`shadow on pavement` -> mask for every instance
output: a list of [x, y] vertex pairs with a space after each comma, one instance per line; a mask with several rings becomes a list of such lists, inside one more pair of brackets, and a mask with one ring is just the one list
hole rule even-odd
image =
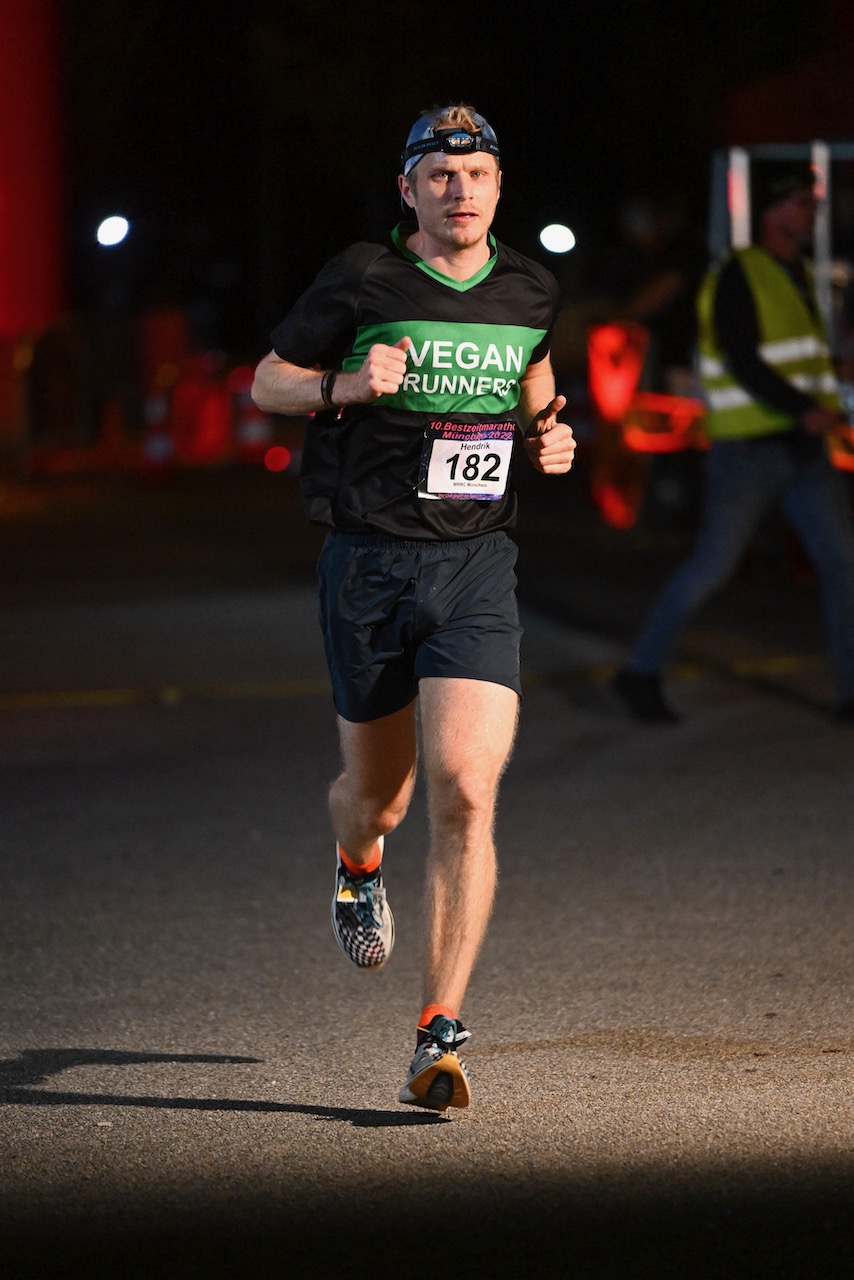
[[433, 1113], [389, 1111], [335, 1107], [254, 1099], [207, 1098], [134, 1095], [47, 1090], [37, 1087], [63, 1071], [78, 1067], [101, 1065], [122, 1066], [163, 1063], [224, 1064], [252, 1064], [262, 1061], [253, 1057], [220, 1055], [170, 1054], [77, 1048], [57, 1049], [24, 1049], [18, 1058], [0, 1062], [0, 1106], [18, 1105], [37, 1106], [86, 1106], [90, 1105], [185, 1110], [308, 1114], [332, 1120], [341, 1120], [361, 1128], [403, 1127], [420, 1124], [441, 1122], [441, 1118]]
[[[605, 1169], [595, 1178], [540, 1172], [508, 1189], [505, 1179], [481, 1177], [475, 1168], [453, 1182], [425, 1177], [394, 1184], [393, 1200], [387, 1180], [354, 1188], [352, 1201], [291, 1183], [279, 1193], [268, 1184], [235, 1202], [205, 1189], [203, 1181], [157, 1200], [129, 1200], [116, 1191], [116, 1204], [97, 1204], [97, 1217], [50, 1204], [50, 1226], [39, 1206], [7, 1223], [2, 1235], [4, 1272], [15, 1280], [43, 1280], [74, 1276], [128, 1280], [270, 1280], [287, 1277], [331, 1277], [353, 1273], [392, 1278], [452, 1275], [482, 1277], [571, 1277], [576, 1280], [849, 1280], [854, 1272], [854, 1162], [776, 1162], [771, 1153], [766, 1165], [747, 1164], [687, 1174], [664, 1168], [629, 1172]], [[81, 1048], [29, 1049], [0, 1064], [0, 1102], [7, 1105], [76, 1107], [87, 1105], [307, 1114], [368, 1129], [450, 1123], [434, 1115], [240, 1099], [129, 1096], [46, 1091], [36, 1086], [68, 1069], [93, 1065], [129, 1066], [162, 1063], [239, 1064], [259, 1061], [245, 1056], [135, 1052]]]

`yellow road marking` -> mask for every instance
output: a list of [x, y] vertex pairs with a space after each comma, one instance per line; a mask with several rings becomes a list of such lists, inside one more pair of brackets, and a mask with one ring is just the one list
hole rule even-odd
[[317, 679], [265, 682], [227, 683], [153, 687], [52, 691], [0, 695], [0, 711], [71, 708], [86, 708], [151, 703], [173, 705], [192, 700], [290, 698], [308, 696], [329, 692], [329, 681]]
[[[290, 699], [330, 693], [328, 679], [311, 679], [258, 682], [233, 682], [122, 688], [32, 692], [0, 695], [0, 711], [103, 707], [150, 703], [177, 705], [186, 701], [213, 700]], [[817, 668], [825, 661], [818, 655], [773, 655], [762, 659], [743, 659], [717, 666], [701, 663], [680, 663], [673, 668], [674, 679], [696, 679], [713, 671], [743, 680], [788, 675]], [[523, 685], [530, 688], [552, 684], [585, 682], [600, 685], [607, 684], [617, 671], [617, 664], [609, 663], [549, 672], [533, 670], [523, 673]]]

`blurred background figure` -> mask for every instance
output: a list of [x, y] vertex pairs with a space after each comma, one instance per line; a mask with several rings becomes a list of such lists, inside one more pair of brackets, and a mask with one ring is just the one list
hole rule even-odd
[[675, 639], [688, 617], [732, 575], [764, 514], [777, 503], [800, 538], [819, 576], [837, 692], [836, 717], [854, 721], [854, 530], [847, 487], [828, 456], [827, 439], [842, 421], [836, 380], [810, 268], [803, 254], [812, 238], [817, 203], [811, 166], [778, 163], [767, 168], [753, 195], [758, 243], [732, 252], [723, 266], [707, 273], [697, 301], [700, 368], [707, 408], [704, 428], [712, 442], [705, 461], [705, 514], [694, 552], [666, 585], [614, 686], [631, 712], [642, 721], [666, 723], [680, 719], [663, 695], [660, 676]]

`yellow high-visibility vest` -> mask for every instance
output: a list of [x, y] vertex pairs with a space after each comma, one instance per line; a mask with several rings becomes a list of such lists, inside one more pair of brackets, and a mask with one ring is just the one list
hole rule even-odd
[[[829, 352], [826, 330], [817, 308], [813, 314], [787, 273], [769, 253], [756, 245], [732, 251], [744, 270], [756, 308], [760, 336], [759, 355], [790, 383], [829, 409], [839, 410], [838, 386]], [[741, 439], [767, 435], [790, 429], [792, 418], [753, 398], [729, 371], [714, 328], [714, 306], [720, 266], [707, 273], [697, 298], [699, 371], [707, 409], [703, 427], [710, 437], [720, 439]], [[810, 290], [814, 293], [813, 277], [808, 270]]]

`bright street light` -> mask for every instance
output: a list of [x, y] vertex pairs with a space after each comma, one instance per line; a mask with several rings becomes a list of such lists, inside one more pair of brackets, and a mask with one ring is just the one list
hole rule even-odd
[[571, 251], [576, 243], [576, 237], [570, 228], [562, 224], [551, 224], [542, 229], [539, 237], [542, 244], [550, 253], [562, 254]]
[[103, 220], [98, 227], [96, 235], [98, 243], [105, 247], [114, 246], [122, 242], [129, 232], [129, 223], [127, 219], [118, 215], [113, 215]]

